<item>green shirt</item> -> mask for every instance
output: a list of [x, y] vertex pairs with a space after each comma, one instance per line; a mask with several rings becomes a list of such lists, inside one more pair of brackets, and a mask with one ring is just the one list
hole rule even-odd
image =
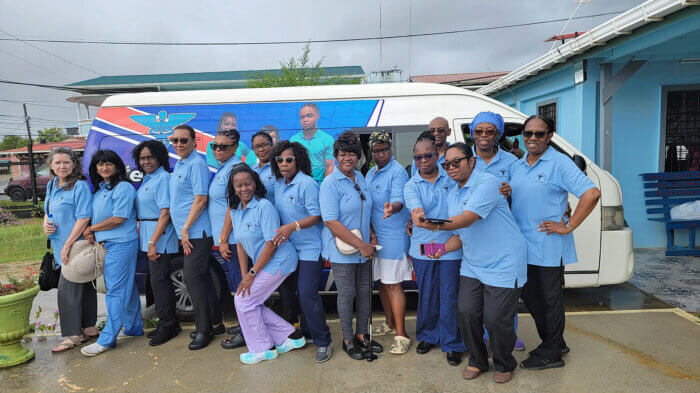
[[317, 129], [314, 135], [311, 139], [306, 139], [304, 136], [303, 131], [296, 134], [290, 138], [290, 142], [298, 142], [304, 146], [308, 151], [311, 163], [312, 177], [316, 180], [320, 182], [324, 179], [325, 171], [325, 160], [335, 160], [333, 153], [334, 138], [320, 129]]

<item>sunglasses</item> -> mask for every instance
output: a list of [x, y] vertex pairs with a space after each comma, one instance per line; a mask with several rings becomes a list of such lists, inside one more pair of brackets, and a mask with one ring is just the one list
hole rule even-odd
[[366, 200], [366, 196], [364, 194], [361, 190], [360, 186], [356, 183], [354, 185], [355, 190], [359, 192], [362, 201], [364, 201]]
[[440, 134], [445, 134], [447, 131], [447, 129], [443, 128], [430, 128], [428, 131], [432, 133], [436, 133], [436, 132]]
[[460, 165], [462, 160], [467, 159], [467, 157], [465, 156], [463, 157], [456, 158], [451, 161], [447, 161], [440, 164], [444, 170], [448, 170], [452, 167], [457, 169]]
[[479, 129], [475, 129], [474, 132], [475, 135], [480, 137], [483, 136], [488, 136], [490, 137], [495, 135], [497, 131], [498, 130], [491, 129], [485, 130]]
[[291, 156], [285, 157], [278, 156], [274, 158], [278, 164], [285, 162], [289, 164], [290, 164], [295, 161], [295, 157]]
[[437, 156], [437, 153], [435, 152], [431, 153], [427, 153], [423, 155], [414, 155], [414, 157], [413, 157], [415, 162], [418, 162], [424, 159], [426, 160], [430, 160]]
[[533, 134], [536, 138], [536, 139], [540, 139], [544, 138], [547, 134], [551, 133], [551, 131], [523, 131], [522, 134], [525, 139], [533, 138]]
[[380, 155], [386, 153], [387, 153], [392, 149], [388, 147], [385, 148], [379, 149], [372, 149], [371, 152], [374, 155]]
[[231, 147], [235, 144], [217, 144], [215, 143], [210, 146], [212, 146], [212, 150], [217, 150], [226, 151], [230, 148], [228, 147]]
[[172, 137], [174, 138], [169, 138], [170, 142], [173, 144], [187, 144], [190, 140], [190, 138], [180, 138]]

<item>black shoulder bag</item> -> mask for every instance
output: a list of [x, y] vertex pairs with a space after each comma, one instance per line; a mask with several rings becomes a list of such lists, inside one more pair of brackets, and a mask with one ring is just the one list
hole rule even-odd
[[[54, 257], [51, 251], [51, 246], [50, 239], [47, 238], [46, 245], [47, 252], [45, 254], [42, 261], [38, 281], [41, 291], [47, 291], [58, 287], [58, 283], [60, 276], [61, 268], [54, 269], [55, 265]], [[46, 214], [49, 215], [50, 197], [46, 199]], [[53, 188], [54, 178], [49, 186], [50, 191], [49, 195], [52, 196], [54, 187]]]

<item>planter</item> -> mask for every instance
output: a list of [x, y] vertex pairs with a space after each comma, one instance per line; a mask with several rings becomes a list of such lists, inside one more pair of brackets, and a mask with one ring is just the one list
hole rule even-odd
[[8, 367], [24, 363], [34, 358], [34, 351], [29, 349], [24, 348], [21, 344], [22, 337], [30, 331], [29, 318], [33, 300], [39, 291], [39, 286], [37, 285], [25, 291], [9, 295], [0, 296], [0, 368]]

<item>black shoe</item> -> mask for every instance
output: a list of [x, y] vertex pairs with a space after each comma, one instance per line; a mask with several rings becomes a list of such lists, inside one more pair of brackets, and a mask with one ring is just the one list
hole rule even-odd
[[448, 364], [452, 366], [456, 366], [460, 364], [462, 359], [462, 352], [450, 351], [446, 353], [446, 357]]
[[242, 334], [233, 334], [232, 337], [222, 340], [221, 343], [222, 348], [227, 349], [233, 349], [241, 347], [245, 345], [245, 340]]
[[236, 325], [231, 327], [230, 327], [227, 329], [227, 333], [232, 336], [240, 333], [241, 332], [241, 328], [240, 325]]
[[434, 345], [426, 341], [420, 341], [417, 346], [416, 349], [417, 354], [425, 354], [429, 352], [433, 346]]
[[564, 346], [561, 350], [561, 355], [566, 355], [570, 353], [570, 348], [568, 346]]
[[175, 324], [177, 325], [170, 326], [162, 325], [158, 325], [157, 328], [150, 331], [146, 334], [147, 339], [148, 338], [153, 338], [157, 336], [158, 332], [159, 329], [166, 328], [174, 329], [177, 335], [178, 334], [182, 331], [182, 329], [179, 324]]
[[161, 329], [161, 326], [159, 325], [154, 329], [145, 334], [147, 338], [154, 338], [157, 334], [159, 329]]
[[565, 364], [563, 360], [551, 361], [547, 359], [537, 355], [532, 355], [527, 359], [520, 363], [520, 367], [524, 369], [533, 370], [542, 370], [546, 369], [559, 367], [563, 367]]
[[[213, 336], [220, 335], [226, 333], [226, 329], [224, 325], [222, 324], [221, 324], [211, 329], [211, 335]], [[194, 339], [197, 333], [196, 329], [195, 331], [190, 332], [190, 339]]]
[[343, 349], [352, 359], [359, 360], [363, 360], [365, 357], [364, 352], [361, 347], [361, 345], [357, 339], [358, 338], [353, 338], [347, 345], [343, 339]]
[[370, 335], [366, 334], [363, 337], [363, 341], [359, 341], [359, 339], [357, 340], [362, 348], [366, 351], [370, 350], [369, 345], [371, 345], [372, 352], [377, 353], [382, 353], [383, 351], [383, 346], [374, 340], [369, 341], [369, 336]]
[[179, 332], [175, 326], [170, 327], [168, 326], [162, 326], [156, 329], [157, 334], [155, 334], [149, 342], [149, 346], [158, 346], [163, 344], [167, 342], [173, 338], [178, 335]]
[[196, 350], [201, 349], [207, 346], [209, 343], [212, 337], [210, 334], [201, 333], [197, 332], [194, 338], [190, 344], [189, 343], [188, 348], [191, 350]]

